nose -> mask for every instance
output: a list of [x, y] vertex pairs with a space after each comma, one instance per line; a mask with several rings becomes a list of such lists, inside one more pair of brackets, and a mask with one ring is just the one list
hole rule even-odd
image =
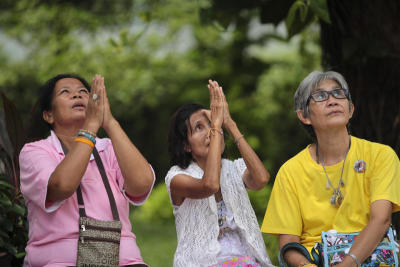
[[82, 96], [79, 92], [75, 92], [73, 95], [73, 99], [80, 98], [82, 98]]
[[328, 100], [327, 98], [328, 105], [337, 105], [337, 99], [335, 98], [331, 92], [329, 92], [328, 95]]

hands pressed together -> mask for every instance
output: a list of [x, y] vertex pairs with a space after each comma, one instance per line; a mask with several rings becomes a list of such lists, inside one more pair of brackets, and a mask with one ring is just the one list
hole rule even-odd
[[209, 87], [210, 101], [210, 112], [206, 112], [206, 114], [209, 119], [211, 123], [211, 127], [219, 129], [223, 126], [226, 128], [228, 124], [232, 122], [232, 119], [230, 115], [227, 101], [221, 86], [219, 86], [218, 82], [209, 79], [208, 89]]
[[92, 81], [91, 87], [91, 91], [89, 97], [88, 104], [86, 110], [86, 119], [87, 123], [91, 125], [97, 129], [101, 127], [107, 130], [112, 121], [115, 120], [111, 112], [111, 111], [107, 95], [104, 81], [104, 77], [96, 73]]

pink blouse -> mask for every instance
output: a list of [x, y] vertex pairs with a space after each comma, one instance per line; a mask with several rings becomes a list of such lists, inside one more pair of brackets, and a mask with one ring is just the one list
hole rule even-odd
[[[50, 176], [57, 166], [64, 158], [63, 150], [55, 133], [51, 130], [51, 134], [47, 139], [25, 144], [19, 156], [20, 168], [21, 190], [24, 196], [28, 210], [29, 232], [29, 239], [26, 249], [25, 266], [72, 266], [76, 265], [78, 234], [79, 228], [78, 224], [79, 216], [76, 192], [68, 199], [58, 202], [46, 202], [47, 188]], [[129, 202], [138, 205], [143, 204], [150, 194], [151, 190], [141, 198], [133, 198], [126, 195], [123, 188], [124, 181], [110, 139], [106, 138], [102, 139], [96, 138], [96, 145], [103, 163], [117, 206], [122, 226], [120, 249], [120, 265], [126, 265], [143, 263], [139, 248], [136, 243], [136, 236], [131, 232], [132, 227], [129, 218]], [[101, 220], [109, 220], [113, 219], [108, 197], [93, 155], [91, 157], [87, 169], [81, 181], [82, 192], [87, 216], [93, 218]], [[155, 179], [154, 172], [153, 186]]]

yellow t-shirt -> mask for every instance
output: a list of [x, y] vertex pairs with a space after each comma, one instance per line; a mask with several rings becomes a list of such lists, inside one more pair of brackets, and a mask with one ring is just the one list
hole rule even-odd
[[[342, 179], [345, 185], [340, 189], [344, 197], [342, 204], [338, 208], [331, 205], [330, 201], [333, 191], [331, 187], [327, 188], [327, 179], [322, 166], [318, 164], [312, 159], [308, 147], [286, 162], [280, 169], [277, 175], [261, 229], [264, 233], [296, 235], [300, 237], [300, 242], [310, 251], [316, 242], [320, 242], [321, 231], [327, 231], [333, 228], [339, 232], [359, 232], [369, 223], [370, 207], [371, 203], [377, 200], [387, 200], [393, 203], [393, 212], [400, 210], [400, 180], [399, 159], [394, 151], [388, 146], [353, 137], [351, 137], [351, 146], [346, 159]], [[343, 161], [333, 165], [324, 167], [333, 185], [337, 187], [340, 177]], [[357, 160], [363, 160], [366, 164], [366, 171], [362, 173], [356, 171], [354, 165]]]

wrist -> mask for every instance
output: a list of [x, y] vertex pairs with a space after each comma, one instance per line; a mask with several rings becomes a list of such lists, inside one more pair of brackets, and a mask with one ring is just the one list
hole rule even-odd
[[98, 123], [94, 122], [85, 122], [83, 126], [82, 125], [82, 129], [84, 129], [94, 133], [95, 134], [97, 134], [98, 130], [99, 130], [100, 126]]
[[237, 127], [236, 124], [232, 119], [233, 118], [230, 118], [226, 121], [224, 121], [224, 127], [227, 129], [232, 129]]
[[347, 257], [344, 258], [343, 262], [346, 261], [346, 258], [347, 258], [347, 262], [353, 266], [361, 267], [360, 261], [358, 259], [353, 253], [349, 252], [344, 255], [349, 257]]
[[110, 119], [107, 123], [103, 125], [104, 130], [108, 133], [111, 130], [116, 126], [120, 124], [118, 122], [115, 118], [111, 118], [113, 119]]

